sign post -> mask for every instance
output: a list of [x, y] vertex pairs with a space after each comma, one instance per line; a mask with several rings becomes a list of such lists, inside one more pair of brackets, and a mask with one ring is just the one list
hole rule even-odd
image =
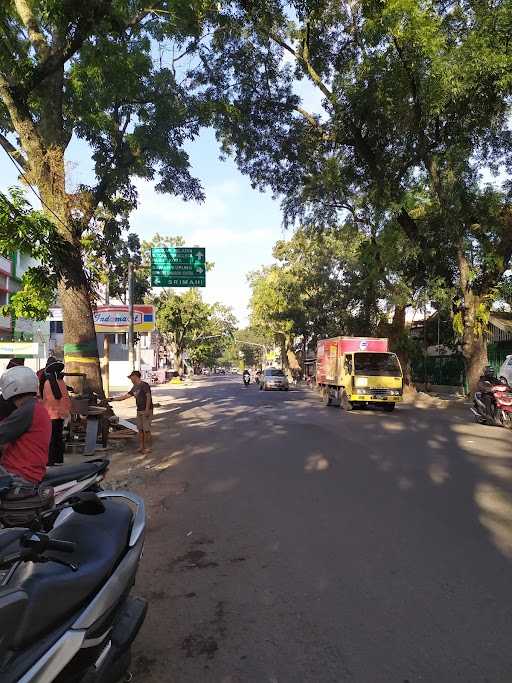
[[156, 287], [206, 287], [206, 272], [205, 249], [198, 247], [152, 247], [151, 252], [151, 286]]

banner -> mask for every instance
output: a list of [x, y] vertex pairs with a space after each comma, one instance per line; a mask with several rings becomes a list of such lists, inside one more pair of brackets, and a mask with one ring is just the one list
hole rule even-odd
[[39, 350], [39, 344], [30, 342], [0, 342], [0, 357], [17, 357], [21, 358], [30, 357], [37, 357]]
[[[105, 333], [123, 333], [128, 331], [128, 306], [124, 305], [115, 305], [109, 306], [106, 305], [102, 306], [97, 306], [94, 315], [94, 320], [96, 332]], [[134, 305], [133, 309], [134, 327], [134, 332], [150, 332], [155, 330], [155, 307], [151, 305]]]

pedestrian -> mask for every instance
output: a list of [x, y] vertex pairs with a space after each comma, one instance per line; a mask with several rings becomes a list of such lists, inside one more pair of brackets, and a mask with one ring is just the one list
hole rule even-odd
[[11, 369], [12, 367], [23, 366], [24, 366], [25, 360], [24, 358], [12, 357], [9, 361], [6, 367], [6, 369]]
[[63, 378], [64, 363], [50, 355], [43, 371], [40, 376], [39, 385], [41, 399], [51, 421], [52, 429], [48, 460], [50, 466], [63, 464], [64, 459], [64, 450], [63, 429], [65, 420], [70, 418], [71, 402], [67, 388]]
[[139, 436], [139, 447], [138, 452], [145, 453], [151, 452], [152, 441], [151, 428], [151, 423], [153, 415], [153, 407], [151, 389], [148, 383], [141, 379], [141, 373], [135, 370], [128, 376], [133, 385], [131, 390], [125, 394], [109, 399], [112, 401], [122, 401], [135, 396], [137, 412], [137, 425]]
[[16, 366], [4, 372], [0, 379], [0, 391], [7, 402], [12, 404], [13, 410], [10, 415], [0, 422], [0, 444], [3, 448], [0, 460], [0, 476], [7, 475], [12, 476], [16, 485], [32, 485], [41, 482], [46, 472], [51, 431], [51, 426], [48, 414], [37, 397], [38, 387], [38, 380], [34, 371], [27, 367]]

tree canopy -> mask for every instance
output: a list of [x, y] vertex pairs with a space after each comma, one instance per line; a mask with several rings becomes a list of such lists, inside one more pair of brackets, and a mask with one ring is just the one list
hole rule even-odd
[[[248, 174], [256, 187], [269, 187], [282, 197], [286, 223], [307, 222], [319, 231], [353, 213], [361, 199], [387, 222], [394, 221], [420, 257], [430, 279], [442, 279], [458, 293], [453, 302], [471, 383], [485, 360], [484, 320], [512, 255], [511, 207], [508, 185], [485, 180], [510, 167], [509, 109], [512, 80], [512, 55], [509, 49], [512, 7], [506, 0], [489, 5], [471, 1], [455, 5], [404, 0], [391, 3], [352, 3], [333, 0], [286, 2], [280, 0], [242, 1], [224, 4], [211, 43], [203, 48], [200, 79], [209, 84], [210, 96], [219, 102], [215, 122], [225, 151], [234, 155], [241, 171]], [[296, 92], [296, 82], [305, 78], [322, 96], [323, 112], [307, 112]]]
[[157, 326], [164, 339], [174, 353], [178, 370], [183, 369], [185, 350], [193, 364], [212, 366], [222, 355], [232, 339], [236, 326], [236, 320], [230, 308], [221, 304], [210, 305], [203, 301], [200, 292], [196, 289], [190, 289], [181, 294], [177, 294], [172, 290], [166, 290], [155, 300], [157, 311]]
[[[71, 369], [85, 371], [93, 387], [102, 390], [91, 307], [91, 289], [87, 273], [86, 245], [95, 240], [93, 249], [106, 258], [118, 258], [119, 219], [136, 206], [137, 196], [134, 178], [155, 183], [156, 190], [176, 194], [188, 200], [200, 200], [204, 197], [199, 183], [191, 174], [184, 144], [198, 133], [203, 118], [201, 101], [180, 63], [198, 40], [207, 4], [202, 0], [145, 2], [138, 0], [71, 2], [12, 0], [2, 3], [0, 10], [0, 144], [19, 168], [25, 182], [36, 188], [45, 214], [76, 257], [71, 269], [68, 262], [59, 281], [59, 297], [64, 313], [65, 355]], [[95, 177], [91, 183], [72, 188], [64, 158], [74, 137], [83, 141], [90, 147]]]

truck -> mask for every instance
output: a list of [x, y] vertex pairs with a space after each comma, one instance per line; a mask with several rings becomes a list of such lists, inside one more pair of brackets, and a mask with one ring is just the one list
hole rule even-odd
[[316, 379], [325, 405], [339, 405], [343, 409], [348, 411], [357, 406], [375, 405], [387, 411], [393, 411], [397, 403], [403, 400], [403, 374], [398, 357], [388, 350], [388, 342], [387, 338], [351, 337], [340, 336], [334, 338], [319, 340], [317, 347], [317, 362]]

